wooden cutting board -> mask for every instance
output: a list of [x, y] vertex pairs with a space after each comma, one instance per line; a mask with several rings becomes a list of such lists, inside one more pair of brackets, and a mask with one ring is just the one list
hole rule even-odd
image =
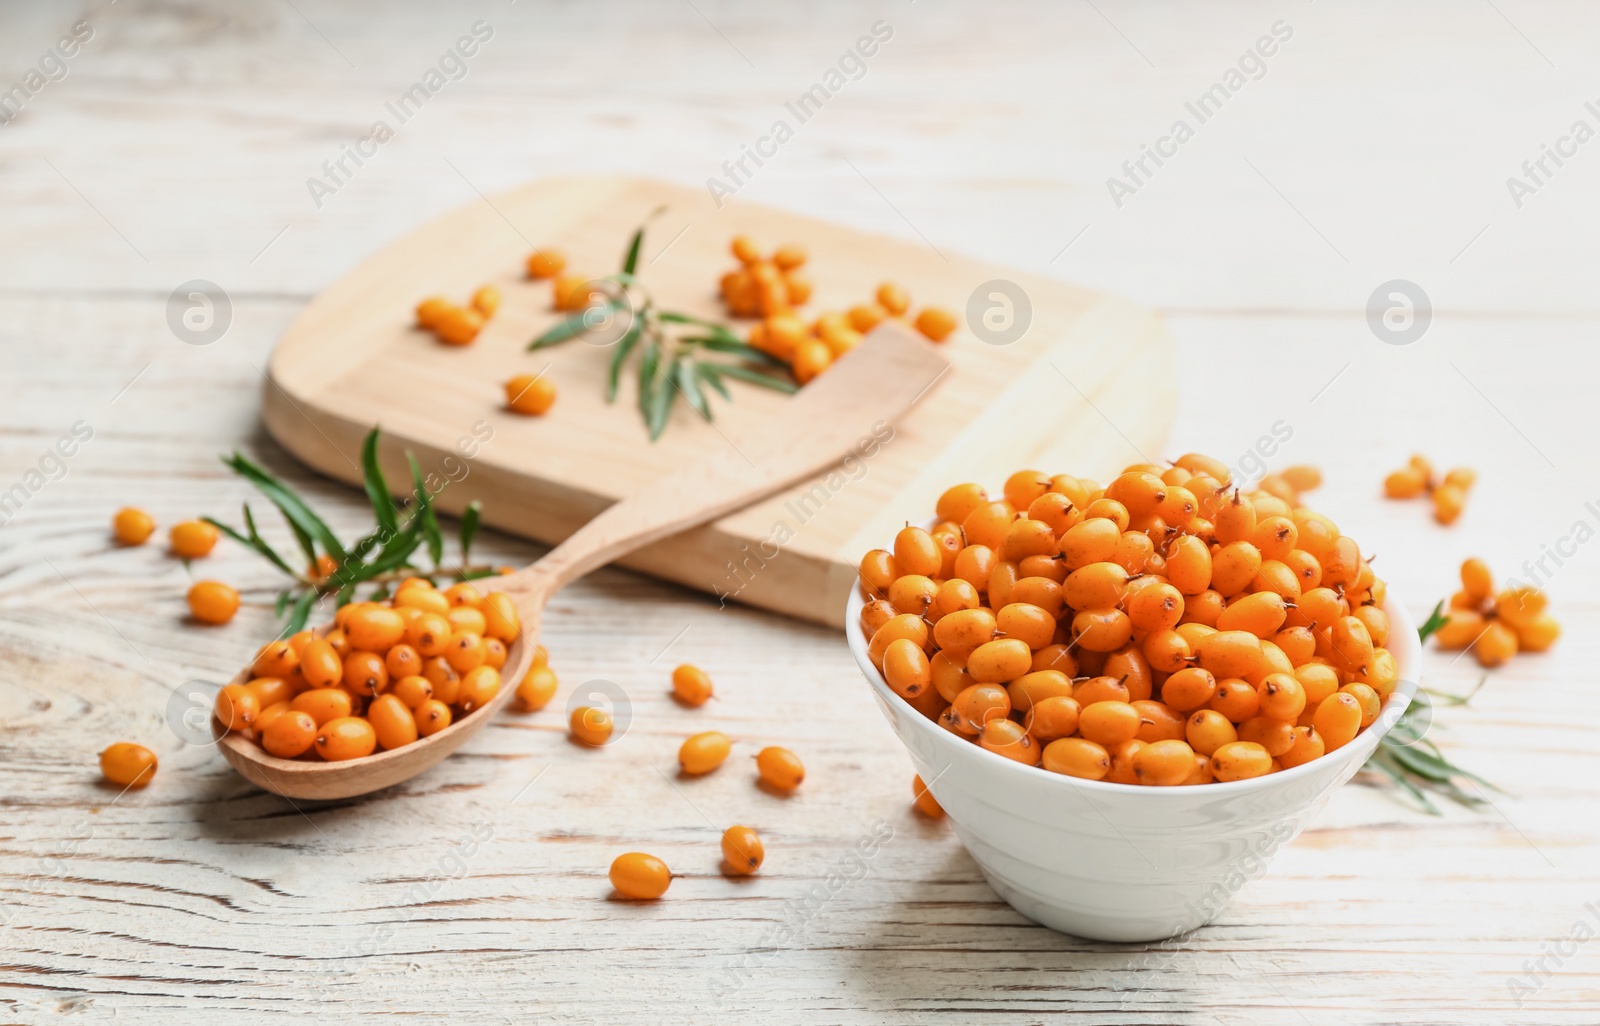
[[[652, 444], [637, 410], [633, 374], [627, 372], [616, 404], [603, 401], [609, 350], [578, 340], [530, 353], [526, 345], [555, 321], [550, 284], [524, 277], [524, 258], [537, 246], [567, 253], [569, 269], [597, 277], [618, 270], [630, 233], [654, 211], [638, 267], [643, 282], [661, 307], [724, 321], [716, 283], [735, 264], [727, 245], [740, 232], [767, 248], [791, 241], [807, 248], [814, 295], [804, 312], [813, 315], [869, 301], [879, 282], [892, 279], [909, 289], [913, 314], [925, 304], [946, 307], [963, 322], [944, 347], [953, 365], [913, 412], [893, 428], [862, 423], [862, 453], [813, 483], [633, 554], [623, 564], [718, 596], [837, 626], [860, 554], [888, 542], [902, 523], [930, 516], [936, 496], [951, 483], [975, 479], [997, 489], [1009, 472], [1026, 467], [1103, 477], [1145, 453], [1160, 459], [1176, 400], [1171, 344], [1160, 317], [1127, 301], [936, 250], [925, 242], [892, 239], [733, 199], [719, 209], [705, 190], [636, 178], [542, 180], [446, 214], [381, 250], [319, 295], [284, 334], [270, 361], [262, 411], [268, 429], [292, 454], [325, 474], [359, 485], [359, 443], [374, 423], [384, 428], [380, 461], [391, 484], [409, 480], [403, 453], [410, 449], [428, 473], [451, 482], [436, 499], [440, 510], [455, 513], [477, 497], [489, 525], [543, 542], [556, 543], [622, 495], [705, 452], [737, 444], [743, 427], [788, 400], [783, 394], [731, 380], [732, 403], [712, 397], [715, 420], [709, 424], [680, 401], [662, 438]], [[436, 293], [463, 302], [485, 282], [501, 288], [503, 304], [471, 347], [449, 348], [413, 326], [414, 305]], [[556, 384], [560, 396], [548, 416], [530, 419], [504, 410], [503, 382], [516, 374], [542, 371]], [[969, 297], [978, 292], [977, 328], [993, 338], [1008, 327], [995, 279], [1015, 284], [1031, 306], [1031, 323], [1014, 343], [986, 343], [967, 322]]]

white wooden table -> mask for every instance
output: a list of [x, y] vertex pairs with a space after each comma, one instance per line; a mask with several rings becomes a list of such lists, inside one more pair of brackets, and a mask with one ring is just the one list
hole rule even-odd
[[[21, 78], [81, 15], [94, 34], [0, 133], [0, 491], [12, 487], [80, 420], [94, 437], [0, 529], [0, 1020], [239, 1023], [399, 1012], [448, 1022], [1041, 1022], [1587, 1023], [1600, 1018], [1600, 943], [1567, 939], [1600, 928], [1596, 659], [1600, 549], [1570, 539], [1600, 527], [1593, 435], [1600, 142], [1579, 146], [1517, 207], [1506, 182], [1591, 112], [1600, 11], [1578, 3], [1388, 4], [825, 4], [785, 12], [721, 3], [407, 5], [276, 0], [185, 5], [8, 5], [0, 15], [0, 87]], [[273, 572], [229, 545], [204, 570], [244, 586], [247, 606], [226, 629], [183, 625], [184, 569], [154, 546], [120, 551], [106, 537], [112, 510], [135, 501], [166, 523], [200, 513], [231, 515], [248, 492], [215, 458], [238, 446], [286, 474], [354, 533], [367, 517], [361, 496], [300, 472], [258, 429], [259, 371], [274, 339], [315, 291], [419, 219], [538, 175], [627, 170], [699, 184], [763, 135], [793, 100], [880, 18], [894, 35], [737, 193], [1121, 292], [1170, 314], [1186, 390], [1168, 455], [1195, 448], [1237, 459], [1281, 419], [1294, 434], [1273, 463], [1319, 463], [1329, 480], [1316, 503], [1355, 533], [1417, 615], [1448, 592], [1461, 557], [1483, 554], [1503, 576], [1551, 551], [1549, 589], [1568, 633], [1553, 652], [1499, 669], [1470, 707], [1442, 710], [1433, 735], [1452, 757], [1503, 786], [1490, 808], [1431, 817], [1375, 787], [1349, 786], [1212, 927], [1157, 949], [1092, 945], [1032, 926], [995, 899], [948, 830], [909, 812], [909, 767], [836, 636], [616, 571], [602, 572], [560, 597], [545, 626], [564, 692], [543, 715], [505, 718], [437, 771], [375, 798], [301, 810], [243, 784], [209, 748], [184, 745], [163, 722], [169, 692], [184, 680], [224, 677], [272, 624]], [[494, 30], [476, 57], [318, 208], [306, 185], [480, 19]], [[1381, 475], [1415, 449], [1478, 468], [1482, 481], [1453, 530], [1376, 496]], [[614, 749], [581, 752], [564, 740], [560, 712], [573, 688], [603, 677], [627, 690], [634, 723]], [[166, 326], [168, 293], [194, 277], [226, 288], [234, 320], [219, 344], [186, 346]], [[1391, 278], [1418, 282], [1435, 308], [1430, 330], [1411, 345], [1386, 345], [1365, 323], [1368, 295]], [[654, 906], [608, 902], [607, 864], [626, 849], [655, 851], [685, 876]], [[663, 777], [684, 734], [713, 724], [737, 738], [738, 765], [682, 789]], [[98, 782], [94, 753], [123, 738], [150, 744], [163, 762], [153, 787], [122, 797]], [[811, 770], [801, 794], [785, 802], [752, 788], [742, 757], [769, 742], [795, 748]], [[1203, 125], [1186, 109], [1280, 21], [1293, 32]], [[763, 829], [770, 862], [749, 882], [717, 875], [716, 830], [737, 820]], [[722, 700], [696, 713], [665, 700], [665, 673], [683, 659], [712, 671]], [[804, 896], [872, 832], [893, 836], [818, 913]], [[1174, 153], [1116, 205], [1105, 180], [1157, 143]], [[1465, 691], [1477, 667], [1430, 652], [1429, 685]], [[495, 559], [525, 562], [535, 547], [489, 537]], [[1198, 126], [1183, 144], [1158, 143], [1184, 117]]]

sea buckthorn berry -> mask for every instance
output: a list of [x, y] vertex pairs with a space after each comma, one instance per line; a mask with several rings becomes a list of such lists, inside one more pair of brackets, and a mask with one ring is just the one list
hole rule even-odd
[[1083, 520], [1096, 519], [1104, 519], [1113, 522], [1117, 527], [1119, 535], [1130, 528], [1131, 516], [1125, 505], [1113, 499], [1102, 497], [1088, 504], [1083, 515]]
[[965, 483], [950, 487], [940, 495], [936, 505], [936, 514], [939, 520], [961, 522], [975, 509], [989, 501], [986, 492], [980, 485], [973, 483]]
[[509, 656], [509, 650], [504, 642], [497, 638], [484, 638], [486, 656], [484, 666], [498, 670], [503, 668]]
[[109, 746], [100, 753], [99, 760], [102, 775], [109, 782], [125, 789], [142, 789], [150, 783], [158, 769], [158, 760], [154, 753], [146, 747], [134, 743], [120, 742]]
[[1171, 674], [1163, 683], [1161, 689], [1162, 701], [1173, 709], [1181, 713], [1187, 713], [1201, 708], [1211, 701], [1216, 692], [1217, 680], [1213, 673], [1201, 667], [1188, 667]]
[[1072, 619], [1070, 632], [1072, 639], [1083, 649], [1090, 652], [1108, 653], [1123, 647], [1132, 639], [1133, 626], [1127, 614], [1119, 609], [1080, 610]]
[[892, 643], [884, 653], [884, 675], [891, 688], [903, 697], [910, 699], [920, 695], [931, 686], [931, 672], [928, 659], [923, 649], [912, 640], [902, 638]]
[[894, 542], [894, 565], [898, 576], [913, 575], [931, 576], [937, 574], [942, 566], [943, 554], [928, 532], [919, 527], [907, 526], [896, 535]]
[[939, 585], [929, 577], [921, 575], [907, 574], [896, 579], [889, 589], [888, 600], [897, 613], [908, 613], [925, 618], [937, 594]]
[[967, 672], [979, 683], [998, 684], [1012, 681], [1031, 670], [1032, 650], [1024, 641], [1011, 638], [1001, 638], [978, 645], [967, 659]]
[[713, 696], [713, 686], [710, 678], [703, 670], [691, 664], [682, 664], [675, 668], [671, 676], [672, 694], [681, 703], [690, 707], [700, 707]]
[[377, 739], [373, 725], [362, 717], [348, 716], [326, 722], [319, 727], [313, 746], [316, 752], [326, 761], [345, 761], [370, 755], [376, 749]]
[[899, 576], [892, 553], [881, 549], [873, 549], [863, 556], [858, 567], [858, 572], [863, 586], [868, 594], [879, 597], [886, 596], [890, 587]]
[[1148, 743], [1171, 739], [1183, 739], [1185, 735], [1186, 716], [1162, 701], [1143, 700], [1130, 703], [1140, 716], [1140, 727], [1136, 739]]
[[286, 677], [258, 677], [249, 681], [245, 686], [250, 693], [255, 696], [260, 709], [264, 711], [270, 706], [288, 702], [293, 696], [295, 690]]
[[318, 727], [332, 720], [352, 716], [354, 701], [353, 697], [349, 692], [337, 687], [315, 689], [301, 693], [291, 700], [291, 710], [307, 713]]
[[1225, 597], [1231, 598], [1249, 586], [1259, 571], [1262, 561], [1260, 551], [1250, 542], [1241, 540], [1225, 544], [1212, 556], [1212, 578], [1210, 587]]
[[563, 254], [554, 249], [541, 249], [530, 254], [526, 262], [526, 272], [530, 278], [539, 279], [551, 278], [559, 274], [565, 269], [567, 261]]
[[263, 707], [261, 711], [257, 716], [253, 729], [259, 739], [264, 738], [265, 733], [276, 719], [284, 714], [292, 711], [289, 701], [281, 701]]
[[482, 329], [484, 322], [484, 316], [475, 309], [451, 305], [438, 313], [434, 321], [433, 330], [440, 341], [453, 346], [465, 346], [471, 344]]
[[933, 342], [944, 342], [957, 327], [956, 317], [950, 311], [937, 307], [927, 307], [919, 312], [914, 322], [916, 329]]
[[573, 709], [569, 722], [569, 727], [572, 738], [584, 744], [596, 747], [604, 745], [610, 741], [614, 726], [612, 716], [605, 710], [593, 707], [581, 706]]
[[450, 603], [443, 594], [425, 583], [409, 586], [402, 586], [396, 593], [393, 601], [396, 608], [414, 608], [443, 615], [449, 611]]
[[893, 606], [884, 599], [875, 599], [863, 605], [860, 620], [864, 635], [869, 639], [885, 624], [897, 614]]
[[420, 674], [422, 669], [422, 658], [412, 646], [403, 643], [393, 645], [388, 651], [384, 658], [385, 665], [388, 675], [391, 680]]
[[169, 532], [169, 541], [173, 554], [185, 559], [201, 558], [209, 555], [221, 535], [216, 527], [204, 520], [187, 520], [174, 525]]
[[1103, 675], [1079, 679], [1073, 682], [1072, 696], [1083, 707], [1103, 701], [1126, 703], [1132, 701], [1131, 693], [1122, 680]]
[[384, 652], [402, 640], [406, 631], [406, 625], [400, 614], [391, 608], [377, 607], [357, 610], [349, 615], [343, 628], [353, 647], [359, 650], [374, 652]]
[[955, 612], [977, 608], [981, 602], [981, 596], [975, 587], [961, 578], [951, 578], [938, 585], [932, 602], [926, 614], [935, 624], [945, 616]]
[[357, 696], [371, 696], [385, 689], [389, 681], [389, 674], [383, 659], [374, 652], [357, 650], [349, 653], [344, 659], [341, 686]]
[[393, 694], [386, 694], [376, 698], [366, 710], [366, 718], [373, 730], [377, 745], [385, 750], [397, 748], [414, 742], [419, 735], [412, 710]]
[[[1334, 751], [1353, 740], [1361, 727], [1362, 711], [1360, 703], [1354, 696], [1340, 692], [1326, 698], [1316, 709], [1312, 725], [1323, 739], [1327, 751]], [[1275, 757], [1284, 753], [1274, 752]]]
[[1118, 744], [1135, 738], [1141, 726], [1141, 719], [1138, 711], [1129, 703], [1117, 701], [1097, 701], [1083, 707], [1078, 718], [1078, 733], [1085, 738], [1108, 749]]
[[963, 690], [949, 708], [953, 724], [960, 732], [976, 736], [990, 719], [1007, 717], [1011, 710], [1010, 696], [1004, 687], [990, 683], [977, 683]]
[[299, 652], [286, 639], [268, 643], [261, 648], [252, 664], [252, 673], [258, 677], [287, 677], [299, 667], [300, 659]]
[[351, 649], [348, 639], [342, 630], [336, 627], [327, 632], [323, 637], [341, 660]]
[[702, 775], [715, 770], [726, 760], [731, 750], [731, 742], [727, 735], [717, 731], [708, 731], [691, 736], [682, 743], [679, 752], [679, 761], [682, 772], [691, 775]]
[[499, 692], [502, 682], [498, 670], [487, 665], [481, 665], [463, 675], [457, 699], [464, 715], [489, 704]]
[[1475, 483], [1477, 475], [1475, 471], [1469, 468], [1457, 467], [1447, 472], [1442, 481], [1442, 486], [1452, 486], [1460, 489], [1464, 492], [1470, 490]]
[[228, 585], [212, 580], [204, 580], [195, 583], [188, 590], [186, 598], [191, 613], [197, 621], [211, 625], [220, 625], [229, 622], [237, 611], [240, 601], [239, 593]]
[[1298, 719], [1306, 705], [1307, 697], [1304, 689], [1297, 678], [1288, 673], [1274, 673], [1266, 676], [1257, 687], [1260, 700], [1258, 713], [1269, 718], [1292, 722]]
[[1097, 780], [1104, 778], [1110, 770], [1110, 756], [1104, 747], [1086, 739], [1078, 737], [1069, 737], [1053, 741], [1046, 745], [1042, 754], [1042, 766], [1049, 771], [1084, 779]]
[[1196, 475], [1206, 475], [1217, 481], [1219, 485], [1225, 487], [1231, 484], [1231, 472], [1227, 465], [1220, 460], [1198, 453], [1188, 453], [1173, 461], [1174, 466], [1187, 470]]
[[463, 674], [483, 664], [487, 655], [483, 640], [480, 634], [469, 630], [453, 632], [443, 657], [457, 673]]
[[1166, 485], [1158, 475], [1140, 471], [1130, 471], [1119, 476], [1106, 487], [1105, 497], [1120, 502], [1127, 510], [1131, 518], [1154, 514], [1166, 497]]
[[312, 747], [317, 733], [317, 724], [309, 713], [291, 708], [274, 717], [262, 729], [261, 740], [263, 748], [271, 755], [281, 758], [292, 759], [302, 755]]
[[736, 875], [752, 875], [759, 869], [764, 860], [764, 844], [755, 830], [749, 827], [736, 825], [728, 828], [721, 836], [721, 848], [728, 871]]
[[1288, 751], [1294, 742], [1294, 732], [1295, 723], [1257, 715], [1238, 724], [1238, 736], [1240, 741], [1254, 743], [1264, 748], [1271, 756], [1276, 757]]
[[485, 319], [490, 318], [497, 312], [501, 301], [501, 294], [498, 288], [492, 285], [483, 285], [473, 293], [470, 302], [472, 307]]
[[527, 416], [543, 416], [552, 408], [557, 397], [556, 385], [547, 376], [522, 374], [514, 376], [505, 382], [504, 387], [507, 408], [516, 413]]
[[[1184, 596], [1178, 589], [1167, 583], [1158, 583], [1142, 588], [1126, 600], [1127, 615], [1133, 627], [1140, 631], [1155, 633], [1171, 631], [1182, 619], [1185, 609]], [[1117, 564], [1093, 564], [1097, 566]]]
[[1219, 631], [1203, 638], [1195, 648], [1200, 666], [1219, 678], [1230, 677], [1249, 678], [1261, 661], [1261, 643], [1257, 635], [1244, 631]]
[[785, 748], [774, 746], [769, 746], [761, 750], [756, 757], [759, 779], [769, 787], [782, 792], [790, 792], [798, 788], [805, 778], [804, 764], [793, 752]]
[[1185, 739], [1194, 751], [1204, 756], [1210, 756], [1221, 747], [1237, 740], [1237, 733], [1233, 723], [1221, 712], [1208, 708], [1195, 711], [1186, 721]]
[[833, 352], [827, 344], [819, 339], [805, 342], [798, 346], [790, 368], [797, 382], [803, 385], [814, 379], [830, 366], [834, 358]]
[[1212, 774], [1217, 781], [1225, 782], [1252, 778], [1265, 775], [1271, 771], [1273, 756], [1260, 744], [1247, 741], [1235, 741], [1221, 746], [1212, 753], [1210, 762]]
[[425, 737], [440, 732], [452, 723], [452, 714], [448, 705], [437, 699], [430, 699], [425, 701], [415, 709], [413, 714], [419, 736]]
[[869, 643], [869, 656], [875, 665], [881, 669], [885, 651], [892, 642], [904, 638], [908, 638], [927, 650], [930, 637], [930, 629], [928, 623], [921, 616], [914, 614], [898, 614], [885, 623], [873, 636]]
[[1301, 685], [1306, 697], [1306, 706], [1314, 710], [1325, 699], [1339, 689], [1339, 677], [1337, 672], [1332, 666], [1321, 663], [1307, 662], [1294, 668], [1294, 675]]
[[936, 820], [944, 818], [945, 812], [923, 782], [920, 776], [915, 776], [913, 782], [913, 806], [920, 813], [930, 819]]
[[1560, 636], [1561, 628], [1558, 622], [1549, 613], [1542, 613], [1530, 618], [1516, 621], [1509, 621], [1517, 639], [1517, 650], [1533, 653], [1540, 653], [1548, 650]]
[[1482, 559], [1474, 557], [1466, 560], [1462, 563], [1459, 573], [1465, 595], [1474, 603], [1480, 603], [1488, 599], [1493, 591], [1493, 578], [1490, 569]]
[[478, 610], [485, 618], [484, 636], [507, 643], [515, 642], [520, 633], [520, 615], [514, 602], [509, 595], [503, 592], [494, 592], [484, 597], [478, 605]]
[[516, 696], [520, 706], [525, 711], [535, 711], [544, 707], [553, 697], [558, 687], [558, 676], [547, 666], [535, 666], [528, 671], [517, 687]]
[[672, 875], [666, 864], [658, 858], [641, 852], [630, 852], [618, 856], [612, 863], [608, 874], [610, 883], [619, 896], [633, 900], [654, 900], [660, 898], [669, 887]]
[[904, 288], [891, 282], [885, 282], [878, 287], [875, 294], [875, 298], [878, 304], [889, 314], [897, 317], [905, 314], [910, 304], [910, 297]]
[[1048, 523], [1023, 517], [1016, 520], [1008, 528], [1001, 546], [1001, 557], [1015, 563], [1032, 556], [1049, 556], [1056, 552], [1058, 542], [1055, 532]]
[[1498, 618], [1488, 623], [1472, 647], [1473, 654], [1480, 664], [1487, 668], [1492, 668], [1503, 664], [1516, 654], [1518, 647], [1518, 636], [1514, 630]]
[[307, 643], [301, 654], [300, 669], [305, 680], [314, 688], [325, 688], [337, 686], [343, 679], [343, 661], [330, 642], [325, 639], [317, 638]]
[[1026, 603], [1012, 601], [1001, 608], [996, 618], [997, 630], [1006, 637], [1021, 641], [1029, 648], [1031, 666], [1031, 652], [1043, 648], [1051, 643], [1056, 627], [1055, 618], [1043, 608]]
[[1003, 559], [995, 562], [987, 583], [986, 594], [989, 605], [994, 608], [1002, 608], [1012, 601], [1010, 594], [1012, 589], [1019, 579], [1017, 563]]
[[997, 551], [1002, 547], [1015, 516], [1014, 510], [1007, 502], [990, 501], [975, 507], [962, 521], [961, 530], [969, 545], [980, 545]]
[[1099, 517], [1084, 520], [1072, 527], [1060, 538], [1059, 551], [1069, 572], [1096, 563], [1110, 561], [1116, 556], [1122, 532], [1114, 521]]
[[113, 519], [113, 534], [119, 543], [126, 546], [135, 546], [143, 544], [153, 533], [155, 526], [153, 518], [145, 511], [132, 507], [125, 507], [117, 512]]
[[[1028, 672], [1007, 684], [1007, 692], [1014, 710], [1025, 714], [1030, 711], [1034, 704], [1045, 699], [1055, 697], [1073, 697], [1074, 684], [1064, 672], [1053, 670], [1042, 670]], [[936, 659], [944, 653], [936, 653]]]
[[259, 698], [244, 684], [228, 684], [219, 691], [215, 700], [214, 709], [215, 716], [227, 731], [243, 731], [252, 727], [261, 709]]
[[1382, 700], [1376, 691], [1369, 685], [1359, 682], [1352, 682], [1341, 688], [1340, 692], [1355, 698], [1361, 708], [1361, 728], [1365, 728], [1375, 722], [1381, 712]]
[[859, 304], [846, 311], [846, 318], [850, 326], [857, 331], [864, 333], [869, 332], [886, 318], [885, 312], [876, 305]]
[[1432, 495], [1435, 520], [1441, 524], [1448, 525], [1454, 523], [1459, 517], [1464, 508], [1466, 497], [1466, 491], [1457, 485], [1443, 484], [1433, 490]]
[[[1111, 608], [1121, 605], [1127, 592], [1128, 574], [1122, 566], [1114, 562], [1106, 561], [1087, 565], [1071, 572], [1062, 583], [1060, 591], [1064, 603], [1076, 610]], [[1179, 617], [1173, 616], [1169, 626], [1175, 625]], [[1178, 600], [1178, 608], [1181, 612], [1181, 595]]]
[[1132, 759], [1133, 774], [1140, 784], [1148, 786], [1174, 786], [1183, 782], [1193, 770], [1195, 752], [1184, 740], [1170, 739], [1147, 744]]
[[1286, 468], [1281, 474], [1283, 480], [1297, 492], [1311, 491], [1321, 486], [1322, 480], [1322, 473], [1317, 467], [1308, 465], [1296, 465]]
[[979, 746], [1003, 757], [1028, 765], [1039, 765], [1041, 748], [1035, 738], [1029, 734], [1022, 725], [1011, 719], [997, 718], [987, 722], [976, 739]]
[[1077, 732], [1081, 716], [1080, 704], [1069, 696], [1058, 696], [1044, 698], [1034, 702], [1027, 712], [1025, 723], [1026, 728], [1040, 744], [1046, 744], [1057, 739], [1070, 736]]
[[1292, 768], [1321, 757], [1325, 752], [1324, 742], [1313, 726], [1297, 726], [1294, 731], [1294, 741], [1289, 750], [1276, 757], [1283, 769]]
[[432, 685], [426, 678], [419, 675], [400, 677], [393, 682], [387, 693], [397, 698], [410, 710], [415, 710], [424, 702], [433, 697]]

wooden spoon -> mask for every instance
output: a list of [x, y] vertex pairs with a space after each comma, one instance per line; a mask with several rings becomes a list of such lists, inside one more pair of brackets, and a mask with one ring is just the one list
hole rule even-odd
[[[268, 754], [256, 741], [225, 731], [214, 717], [212, 727], [223, 755], [240, 774], [265, 789], [291, 798], [334, 799], [364, 794], [399, 783], [435, 765], [483, 728], [510, 699], [530, 666], [546, 601], [563, 586], [635, 549], [722, 516], [827, 469], [874, 432], [874, 424], [894, 421], [934, 386], [949, 366], [935, 346], [895, 324], [885, 324], [782, 406], [782, 414], [767, 418], [712, 458], [669, 475], [609, 507], [534, 564], [514, 574], [478, 582], [511, 596], [519, 609], [522, 633], [509, 649], [497, 697], [440, 732], [405, 746], [353, 760], [284, 759]], [[248, 668], [233, 680], [241, 684], [252, 677]]]

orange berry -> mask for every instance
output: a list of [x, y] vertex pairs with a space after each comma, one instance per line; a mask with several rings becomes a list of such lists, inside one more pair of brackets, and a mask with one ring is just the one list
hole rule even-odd
[[954, 315], [945, 309], [934, 307], [928, 307], [919, 312], [914, 323], [917, 330], [934, 342], [944, 342], [956, 328], [957, 323]]
[[435, 332], [440, 341], [453, 346], [466, 346], [474, 341], [484, 325], [484, 316], [475, 309], [452, 306], [440, 313], [434, 326]]
[[158, 767], [158, 760], [154, 753], [144, 746], [127, 742], [120, 742], [109, 746], [101, 752], [99, 758], [102, 775], [111, 783], [127, 789], [142, 789], [150, 783]]
[[174, 525], [168, 533], [172, 552], [181, 558], [190, 559], [206, 557], [212, 550], [220, 537], [218, 529], [210, 523], [200, 520], [188, 520]]
[[613, 731], [613, 719], [609, 712], [598, 708], [582, 706], [573, 709], [569, 722], [569, 727], [572, 738], [584, 744], [596, 747], [604, 745], [609, 742]]
[[453, 305], [446, 299], [439, 296], [431, 296], [418, 303], [415, 309], [416, 323], [418, 327], [429, 330], [435, 330], [442, 315]]
[[905, 289], [893, 283], [886, 282], [877, 289], [875, 297], [879, 305], [892, 316], [902, 316], [910, 306], [910, 298]]
[[558, 251], [549, 248], [536, 251], [528, 256], [526, 263], [526, 272], [530, 278], [539, 279], [551, 278], [559, 274], [565, 269], [567, 261], [564, 255]]
[[792, 371], [797, 382], [804, 385], [826, 370], [834, 358], [833, 350], [822, 340], [811, 340], [803, 343], [797, 347], [792, 365]]
[[944, 818], [945, 812], [919, 776], [914, 776], [913, 785], [913, 805], [918, 812], [927, 817], [935, 820]]
[[484, 285], [475, 291], [471, 299], [471, 306], [485, 319], [491, 318], [497, 311], [501, 302], [501, 294], [498, 288], [492, 285]]
[[120, 544], [131, 546], [143, 544], [153, 532], [155, 526], [153, 518], [142, 510], [132, 507], [126, 507], [116, 513], [113, 520], [113, 533]]
[[419, 735], [412, 709], [394, 694], [384, 694], [375, 699], [367, 709], [366, 716], [374, 733], [378, 746], [387, 751], [414, 742]]
[[549, 411], [556, 399], [556, 387], [548, 377], [523, 374], [509, 379], [504, 385], [507, 407], [514, 412], [528, 416], [541, 416]]
[[805, 770], [802, 762], [793, 752], [785, 748], [773, 746], [762, 749], [757, 756], [757, 767], [760, 780], [769, 787], [782, 792], [791, 792], [800, 786], [805, 776]]
[[680, 767], [683, 773], [691, 775], [703, 775], [717, 768], [725, 761], [731, 750], [731, 742], [727, 735], [717, 731], [708, 731], [691, 736], [680, 745], [679, 757]]
[[377, 737], [373, 725], [363, 718], [355, 716], [346, 716], [323, 723], [319, 728], [313, 744], [315, 750], [325, 761], [345, 761], [370, 755], [376, 749]]
[[194, 618], [203, 623], [213, 625], [225, 624], [235, 615], [240, 603], [239, 593], [230, 586], [213, 580], [205, 580], [194, 583], [187, 592], [187, 603]]
[[594, 300], [596, 292], [587, 275], [567, 273], [556, 276], [553, 286], [553, 297], [555, 309], [567, 312], [577, 312], [588, 308]]
[[535, 711], [544, 707], [553, 697], [558, 687], [558, 676], [547, 666], [534, 666], [527, 673], [517, 688], [516, 696], [521, 708], [527, 711]]
[[274, 717], [264, 728], [261, 735], [262, 746], [270, 754], [280, 758], [293, 759], [307, 752], [314, 743], [318, 726], [310, 714], [299, 710], [289, 709]]
[[430, 699], [425, 701], [415, 709], [413, 715], [419, 736], [430, 736], [448, 727], [452, 721], [452, 714], [448, 705], [437, 699]]
[[735, 875], [750, 875], [757, 871], [764, 860], [764, 845], [759, 835], [750, 827], [736, 825], [728, 828], [722, 836], [721, 847], [728, 870]]
[[656, 857], [641, 852], [630, 852], [618, 856], [613, 862], [609, 871], [609, 879], [616, 892], [623, 897], [635, 900], [655, 900], [667, 891], [673, 876], [666, 864]]

